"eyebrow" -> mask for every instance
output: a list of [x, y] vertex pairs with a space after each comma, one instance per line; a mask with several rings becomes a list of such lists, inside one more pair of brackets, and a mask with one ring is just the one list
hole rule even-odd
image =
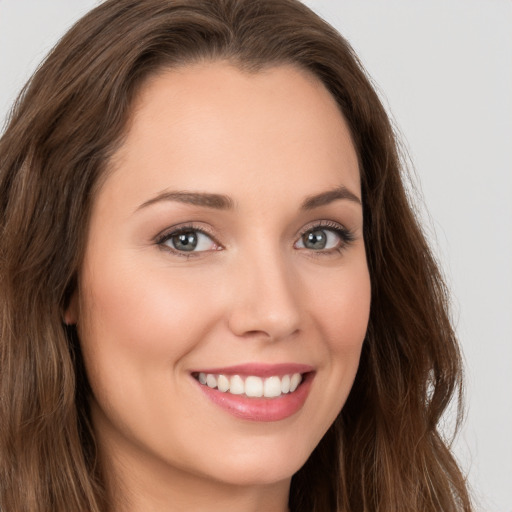
[[[234, 201], [228, 196], [221, 194], [198, 192], [174, 191], [165, 191], [141, 204], [137, 209], [137, 211], [159, 202], [164, 201], [173, 201], [209, 208], [221, 210], [232, 210], [234, 207]], [[314, 195], [306, 197], [301, 206], [301, 210], [311, 210], [331, 203], [337, 200], [348, 200], [361, 205], [361, 200], [343, 185], [334, 189]]]
[[164, 191], [153, 198], [145, 202], [138, 207], [137, 210], [147, 207], [155, 203], [163, 201], [174, 201], [209, 208], [223, 210], [229, 210], [234, 208], [234, 202], [230, 197], [220, 194], [194, 192], [174, 191]]
[[314, 195], [307, 197], [302, 205], [302, 210], [309, 210], [329, 204], [337, 200], [348, 200], [356, 203], [360, 205], [362, 204], [360, 199], [353, 193], [344, 186], [341, 186], [334, 189]]

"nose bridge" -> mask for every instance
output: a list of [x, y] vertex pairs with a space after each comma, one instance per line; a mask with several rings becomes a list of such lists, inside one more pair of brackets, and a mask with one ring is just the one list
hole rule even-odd
[[297, 285], [292, 266], [290, 261], [286, 259], [282, 249], [276, 244], [263, 245], [239, 255], [236, 274], [234, 279], [233, 302], [229, 321], [232, 331], [238, 335], [260, 335], [273, 340], [284, 338], [299, 330], [300, 308], [296, 291]]

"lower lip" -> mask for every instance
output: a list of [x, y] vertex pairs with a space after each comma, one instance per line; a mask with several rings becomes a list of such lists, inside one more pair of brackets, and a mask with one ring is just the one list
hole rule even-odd
[[251, 421], [264, 422], [280, 421], [292, 416], [302, 408], [308, 396], [315, 373], [308, 373], [302, 376], [304, 377], [298, 388], [292, 393], [284, 394], [275, 398], [263, 398], [248, 397], [244, 395], [236, 395], [226, 392], [222, 392], [215, 388], [211, 388], [196, 381], [202, 392], [214, 403], [232, 415], [239, 418]]

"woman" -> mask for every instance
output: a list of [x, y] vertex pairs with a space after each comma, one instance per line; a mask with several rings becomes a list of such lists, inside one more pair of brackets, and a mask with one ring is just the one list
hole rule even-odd
[[288, 0], [215, 1], [109, 0], [88, 14], [66, 35], [37, 72], [18, 104], [0, 144], [1, 254], [1, 509], [35, 511], [226, 510], [311, 511], [394, 510], [471, 510], [464, 480], [436, 426], [452, 395], [461, 389], [459, 354], [447, 313], [446, 290], [405, 195], [394, 136], [383, 108], [348, 44], [332, 29], [300, 3]]

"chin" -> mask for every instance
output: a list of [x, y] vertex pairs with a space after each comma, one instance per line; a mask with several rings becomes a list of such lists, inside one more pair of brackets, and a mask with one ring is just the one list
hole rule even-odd
[[259, 439], [261, 440], [252, 440], [253, 448], [246, 450], [236, 442], [228, 447], [222, 457], [218, 457], [212, 467], [208, 462], [205, 471], [224, 483], [237, 486], [270, 485], [289, 480], [305, 463], [316, 446], [310, 442], [301, 444], [299, 440], [293, 443], [288, 441], [274, 443]]

